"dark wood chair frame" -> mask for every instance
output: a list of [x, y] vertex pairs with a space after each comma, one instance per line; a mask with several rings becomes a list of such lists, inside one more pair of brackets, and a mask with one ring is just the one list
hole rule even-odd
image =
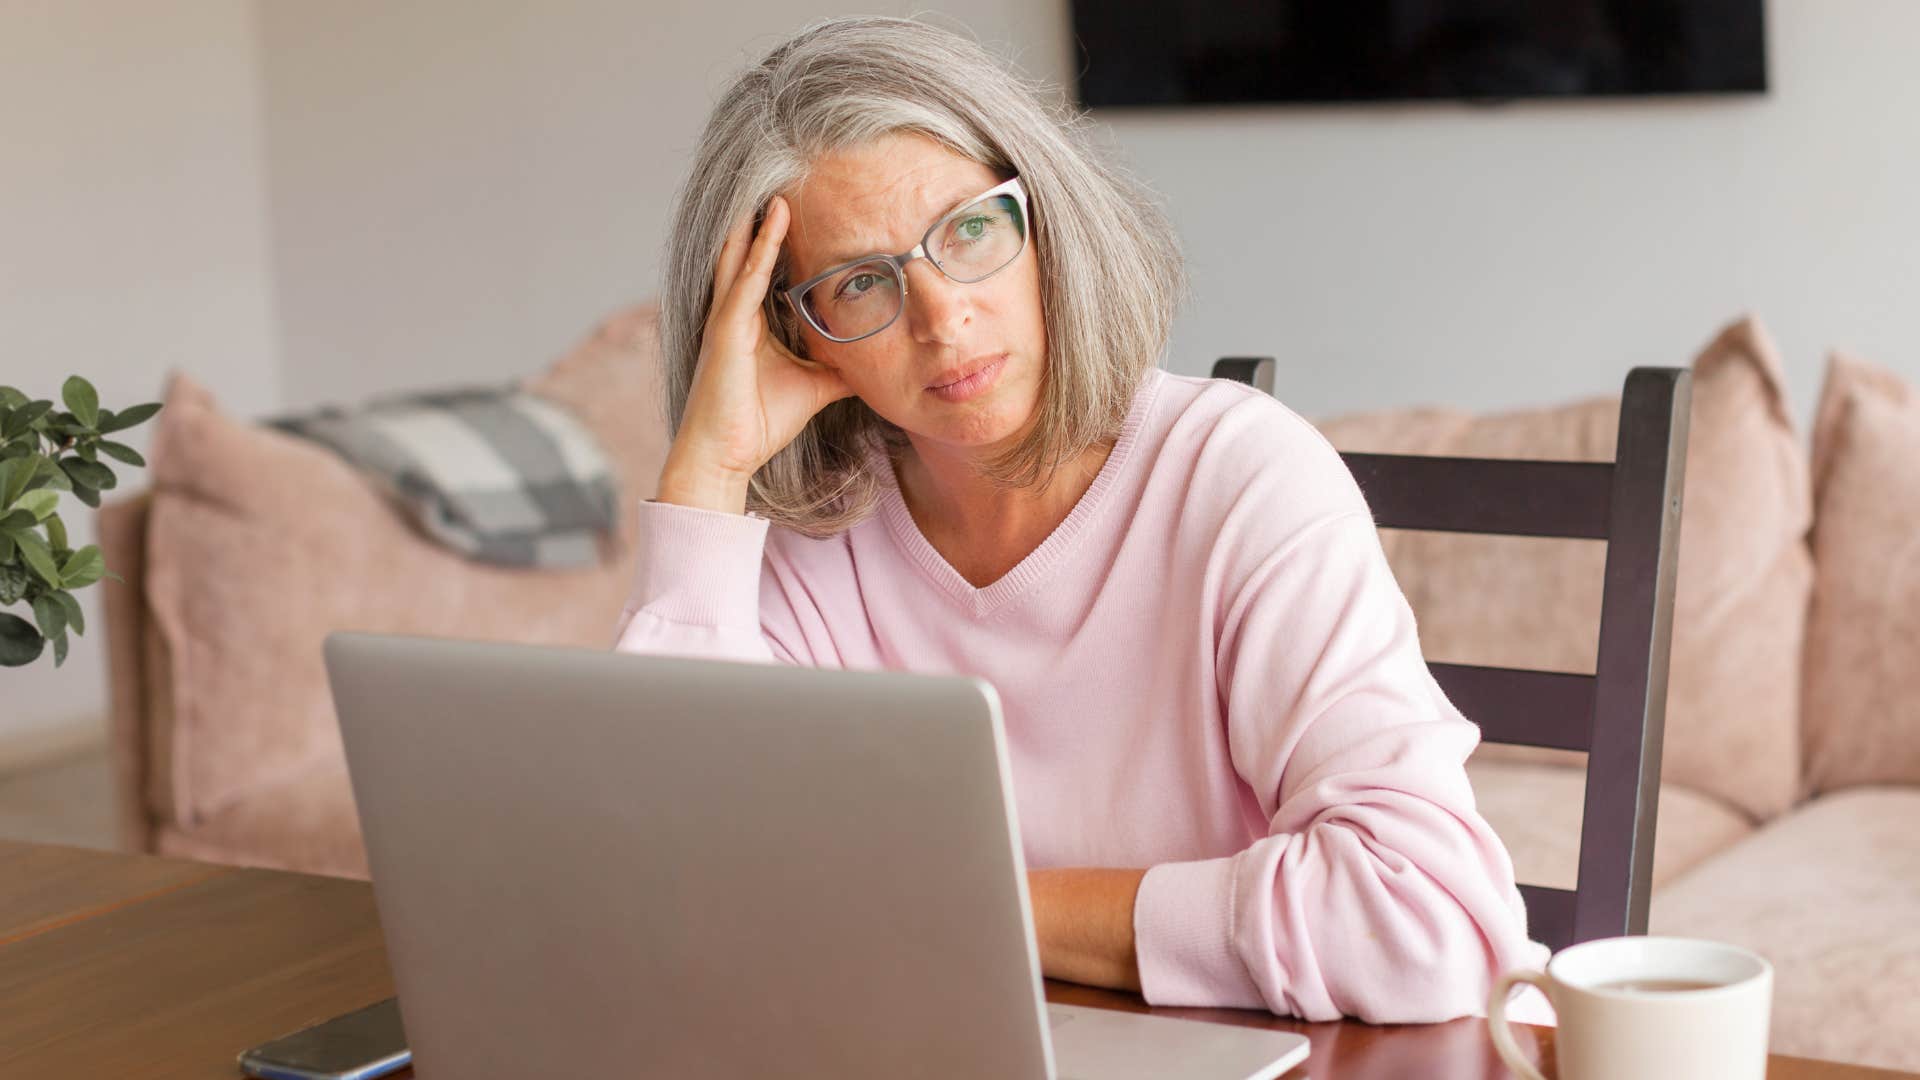
[[[1429, 663], [1433, 676], [1458, 708], [1481, 727], [1484, 741], [1585, 751], [1589, 754], [1576, 888], [1568, 890], [1521, 884], [1533, 938], [1557, 949], [1598, 937], [1645, 934], [1649, 908], [1679, 527], [1683, 492], [1691, 381], [1684, 369], [1638, 367], [1625, 380], [1613, 463], [1499, 460], [1342, 452], [1381, 528], [1604, 540], [1607, 546], [1595, 675]], [[1228, 357], [1215, 363], [1212, 374], [1273, 392], [1274, 360], [1264, 357]]]

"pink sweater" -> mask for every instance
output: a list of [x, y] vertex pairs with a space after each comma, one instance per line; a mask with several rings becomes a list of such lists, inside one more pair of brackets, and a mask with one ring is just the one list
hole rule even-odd
[[1530, 941], [1508, 853], [1478, 813], [1463, 763], [1480, 738], [1428, 675], [1411, 612], [1386, 563], [1366, 502], [1337, 453], [1311, 425], [1265, 393], [1240, 384], [1151, 371], [1145, 377], [1109, 459], [1067, 519], [1010, 573], [975, 589], [923, 538], [887, 470], [879, 513], [840, 535], [817, 541], [750, 517], [650, 502], [641, 504], [639, 570], [617, 630], [617, 650], [839, 667], [982, 675], [1002, 698], [1027, 866], [1147, 868], [1133, 915], [1144, 998], [1151, 1004], [1256, 1007], [1313, 1020], [1434, 1021], [1483, 1012], [1490, 981], [1501, 969], [1542, 966], [1547, 949]]

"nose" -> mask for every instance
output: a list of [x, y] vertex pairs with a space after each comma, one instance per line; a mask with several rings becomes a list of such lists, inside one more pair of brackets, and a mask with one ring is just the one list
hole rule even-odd
[[910, 263], [906, 268], [908, 283], [904, 298], [906, 317], [912, 338], [923, 343], [947, 345], [959, 341], [959, 334], [970, 319], [970, 304], [965, 292], [966, 286], [954, 282], [923, 258]]

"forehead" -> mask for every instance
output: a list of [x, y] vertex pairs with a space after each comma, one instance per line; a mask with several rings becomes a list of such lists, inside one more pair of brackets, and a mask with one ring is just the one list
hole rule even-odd
[[996, 185], [1002, 179], [989, 167], [953, 152], [923, 136], [903, 132], [816, 158], [805, 180], [785, 193], [793, 212], [785, 244], [793, 280], [802, 279], [836, 264], [876, 253], [896, 254], [914, 246], [935, 219], [966, 199]]

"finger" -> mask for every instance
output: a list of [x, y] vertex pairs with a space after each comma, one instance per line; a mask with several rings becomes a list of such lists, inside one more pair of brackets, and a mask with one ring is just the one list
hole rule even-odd
[[815, 360], [803, 358], [776, 340], [774, 346], [780, 356], [800, 369], [815, 396], [816, 410], [843, 398], [853, 396], [854, 392], [844, 379], [838, 369]]
[[736, 311], [756, 308], [765, 300], [772, 269], [777, 260], [788, 222], [788, 207], [784, 199], [776, 196], [772, 201], [737, 276], [733, 279], [729, 301]]
[[713, 302], [716, 306], [724, 300], [748, 249], [753, 216], [749, 214], [743, 216], [729, 231], [715, 260]]
[[819, 409], [838, 400], [853, 396], [854, 392], [841, 375], [838, 369], [820, 365], [811, 370]]

